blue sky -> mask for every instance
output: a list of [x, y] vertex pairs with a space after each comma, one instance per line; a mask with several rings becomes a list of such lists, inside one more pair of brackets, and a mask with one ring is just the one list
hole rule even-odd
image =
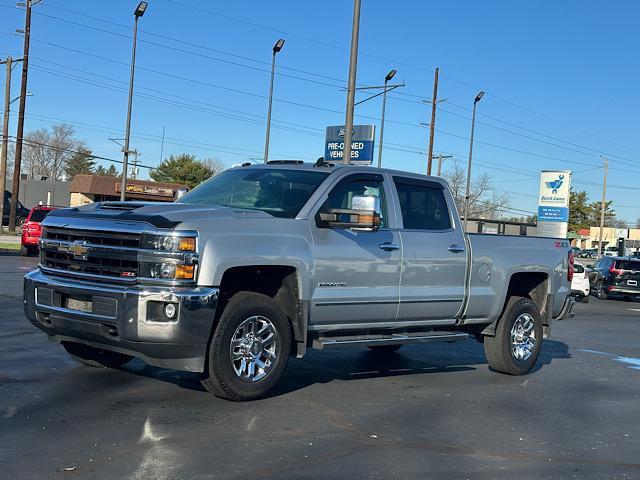
[[[431, 97], [434, 67], [440, 66], [439, 98], [447, 98], [438, 111], [435, 151], [454, 155], [459, 164], [466, 165], [471, 105], [480, 88], [488, 93], [479, 103], [474, 151], [474, 174], [490, 173], [497, 190], [509, 192], [513, 214], [536, 211], [540, 169], [572, 169], [574, 188], [586, 190], [594, 201], [601, 197], [602, 169], [600, 155], [606, 153], [610, 160], [609, 199], [613, 199], [618, 217], [633, 223], [640, 214], [637, 177], [640, 172], [640, 150], [637, 146], [640, 72], [637, 31], [640, 3], [633, 1], [524, 1], [388, 2], [362, 0], [358, 83], [380, 85], [389, 69], [399, 70], [395, 79], [407, 83], [388, 98], [383, 165], [408, 171], [425, 172], [428, 130], [419, 124], [429, 122], [430, 107], [420, 101]], [[185, 151], [231, 164], [262, 156], [272, 44], [280, 37], [287, 41], [278, 58], [270, 157], [312, 160], [323, 154], [324, 127], [343, 123], [352, 11], [351, 0], [260, 2], [194, 2], [190, 0], [152, 0], [140, 24], [131, 147], [141, 152], [140, 162], [152, 166], [159, 164], [163, 126], [165, 130], [164, 156]], [[123, 137], [133, 15], [138, 0], [97, 1], [45, 0], [33, 9], [31, 59], [26, 131], [66, 120], [97, 155], [120, 159], [119, 147], [107, 137]], [[24, 13], [10, 0], [0, 0], [0, 56], [20, 56], [22, 38], [10, 32], [23, 27]], [[379, 98], [356, 107], [356, 123], [378, 123], [381, 106]], [[14, 94], [19, 90], [19, 71], [14, 71]]]

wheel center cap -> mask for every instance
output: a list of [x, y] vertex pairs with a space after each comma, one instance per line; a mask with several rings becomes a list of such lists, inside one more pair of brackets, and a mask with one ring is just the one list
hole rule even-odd
[[254, 341], [251, 346], [250, 349], [251, 354], [256, 355], [258, 355], [259, 354], [261, 350], [261, 346], [259, 342], [258, 341]]

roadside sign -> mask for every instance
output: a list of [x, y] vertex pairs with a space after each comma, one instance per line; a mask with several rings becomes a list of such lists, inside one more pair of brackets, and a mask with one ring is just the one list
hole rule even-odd
[[572, 172], [568, 170], [553, 170], [551, 171], [541, 171], [538, 208], [538, 217], [537, 232], [538, 236], [543, 236], [566, 239], [567, 235], [569, 214], [569, 204], [571, 177]]
[[[352, 141], [351, 162], [354, 164], [371, 165], [373, 161], [375, 130], [375, 125], [354, 125], [352, 136]], [[341, 162], [343, 157], [345, 126], [330, 126], [326, 128], [325, 153], [325, 161], [332, 162]]]

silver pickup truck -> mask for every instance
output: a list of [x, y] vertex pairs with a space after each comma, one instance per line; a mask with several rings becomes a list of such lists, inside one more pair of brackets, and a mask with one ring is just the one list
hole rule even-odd
[[440, 178], [369, 167], [279, 163], [236, 167], [212, 178], [173, 203], [106, 202], [50, 212], [43, 224], [39, 267], [24, 277], [24, 306], [27, 318], [82, 363], [93, 366], [117, 367], [136, 357], [156, 366], [202, 373], [203, 386], [215, 395], [236, 401], [262, 397], [278, 382], [291, 355], [303, 357], [307, 348], [322, 349], [361, 347], [386, 355], [405, 344], [464, 340], [471, 336], [483, 343], [490, 367], [497, 371], [515, 375], [526, 374], [535, 363], [553, 320], [565, 319], [571, 312], [570, 282], [573, 271], [572, 251], [564, 239], [464, 234], [450, 189]]

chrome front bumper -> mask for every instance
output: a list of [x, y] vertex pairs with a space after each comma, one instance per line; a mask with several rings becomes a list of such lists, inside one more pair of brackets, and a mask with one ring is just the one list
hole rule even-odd
[[[108, 284], [102, 285], [47, 275], [36, 269], [26, 275], [24, 281], [24, 308], [27, 318], [36, 326], [47, 333], [52, 340], [57, 342], [68, 341], [77, 342], [138, 357], [151, 365], [181, 370], [203, 372], [207, 346], [213, 323], [219, 292], [217, 288], [203, 287], [127, 286]], [[91, 312], [69, 308], [69, 299], [91, 302]], [[175, 317], [170, 319], [162, 314], [166, 303], [173, 303], [176, 308]]]

